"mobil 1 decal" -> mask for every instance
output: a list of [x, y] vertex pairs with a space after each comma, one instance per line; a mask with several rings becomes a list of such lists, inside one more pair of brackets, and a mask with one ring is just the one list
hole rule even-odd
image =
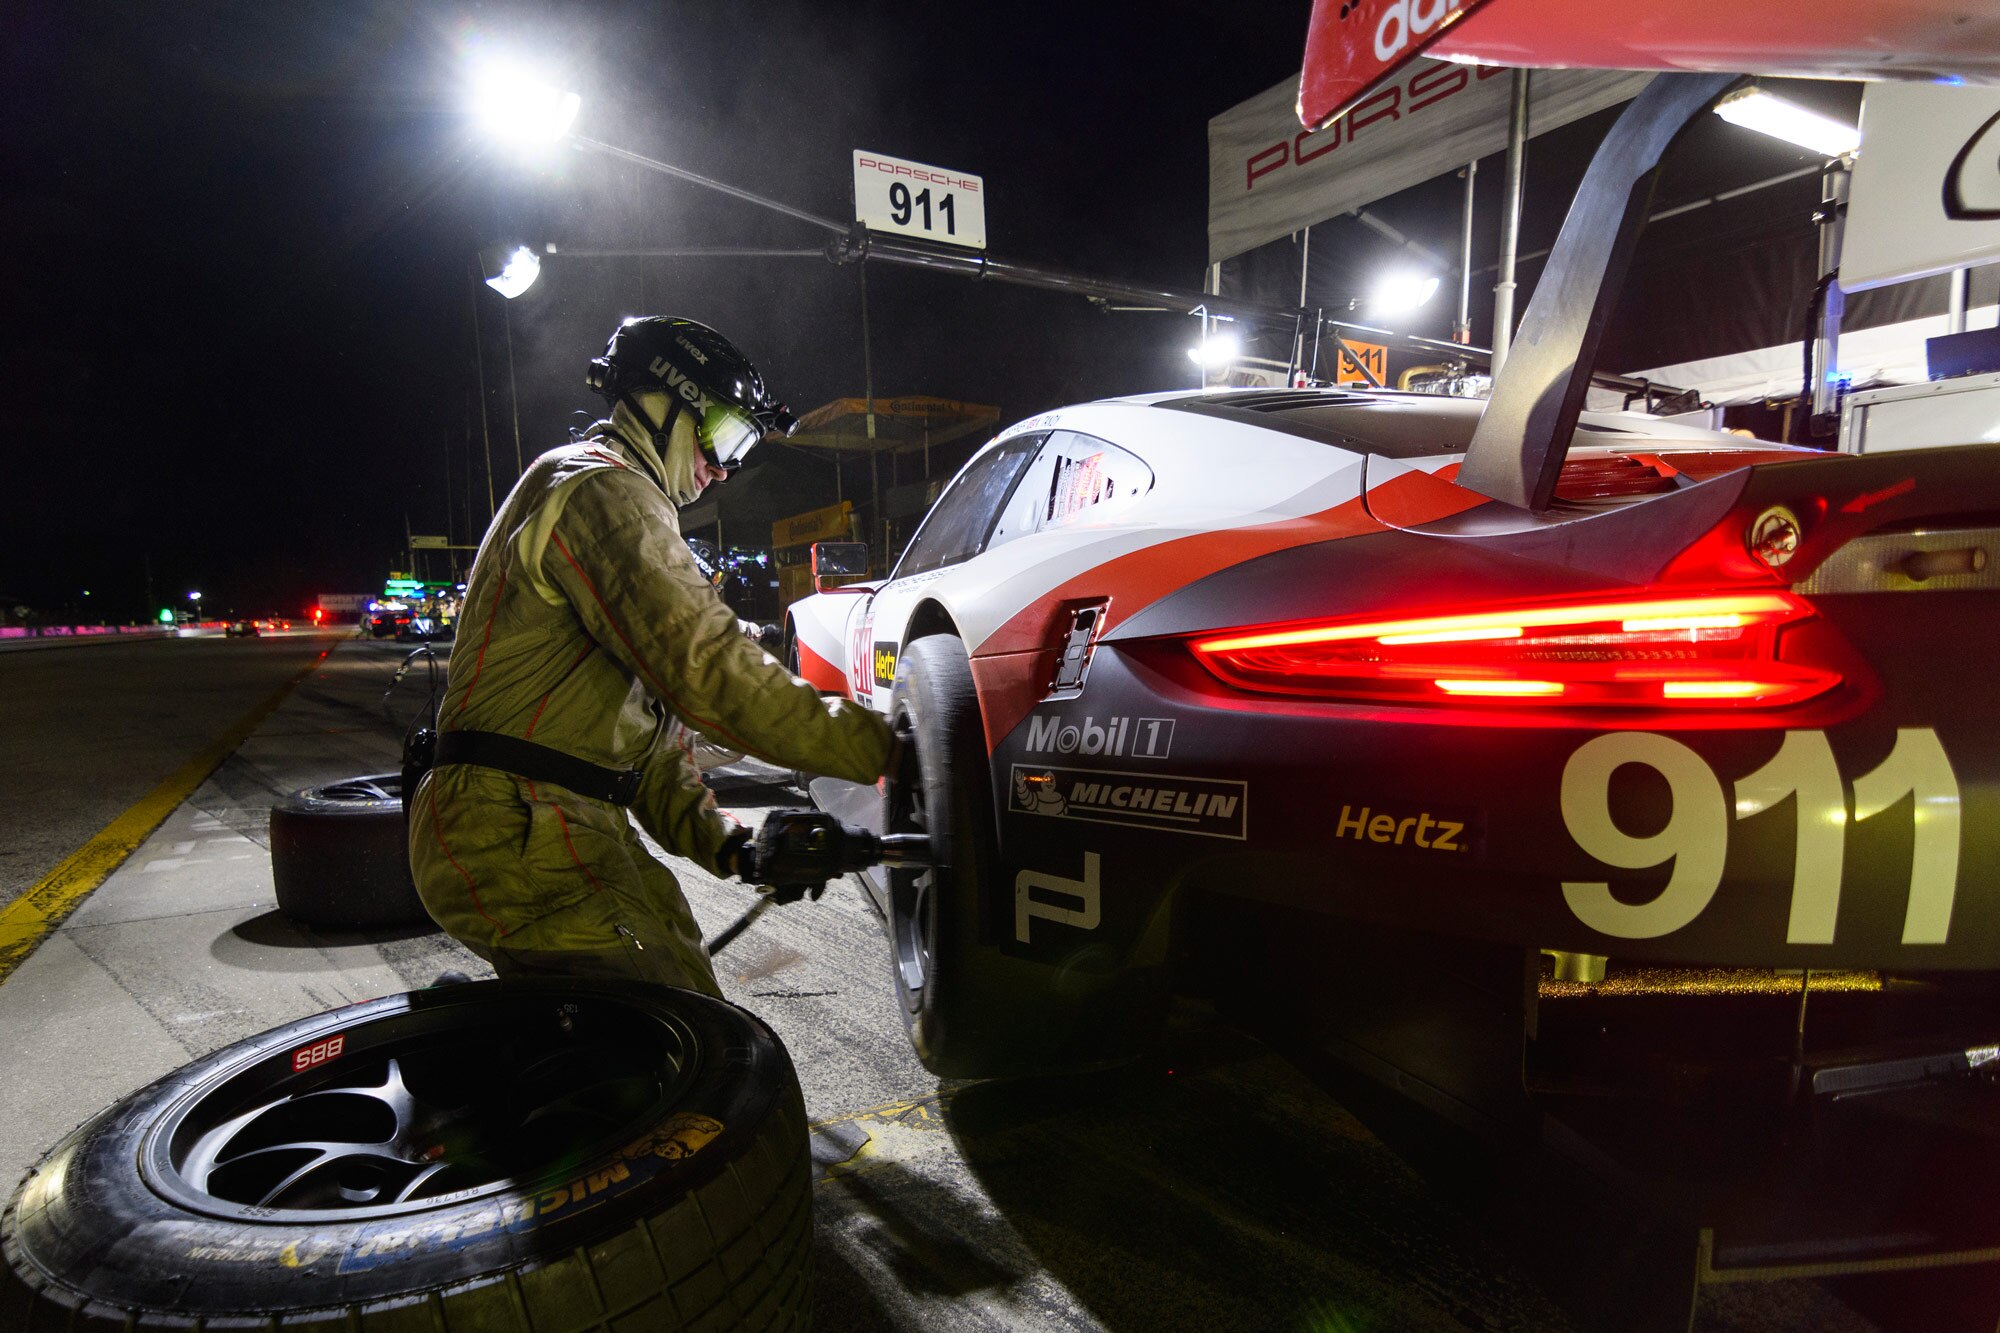
[[[1863, 755], [1838, 756], [1824, 730], [1787, 730], [1770, 757], [1739, 772], [1719, 772], [1704, 755], [1675, 738], [1647, 732], [1613, 732], [1590, 739], [1568, 757], [1558, 795], [1564, 827], [1577, 847], [1606, 870], [1604, 878], [1564, 881], [1565, 903], [1582, 923], [1603, 936], [1652, 939], [1681, 930], [1732, 897], [1722, 884], [1732, 859], [1749, 868], [1761, 829], [1790, 836], [1764, 840], [1766, 848], [1789, 847], [1790, 864], [1772, 866], [1779, 885], [1789, 881], [1783, 945], [1833, 945], [1846, 899], [1855, 911], [1848, 924], [1870, 927], [1904, 946], [1941, 946], [1950, 943], [1960, 875], [1963, 806], [1959, 777], [1934, 728], [1905, 726]], [[1657, 790], [1652, 818], [1634, 821], [1635, 803], [1616, 794], [1633, 773]], [[1668, 869], [1663, 887], [1642, 898], [1629, 893], [1630, 873]]]
[[1241, 781], [1199, 777], [1017, 764], [1011, 766], [1011, 809], [1024, 815], [1083, 821], [1240, 840], [1246, 838], [1246, 784]]
[[1063, 716], [1055, 714], [1042, 714], [1029, 717], [1024, 749], [1028, 754], [1139, 759], [1169, 759], [1176, 725], [1173, 719], [1110, 715]]

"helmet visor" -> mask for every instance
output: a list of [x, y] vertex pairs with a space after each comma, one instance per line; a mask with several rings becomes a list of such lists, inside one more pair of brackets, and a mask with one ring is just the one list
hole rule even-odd
[[714, 465], [731, 472], [740, 466], [750, 449], [760, 441], [765, 432], [757, 421], [742, 409], [718, 403], [703, 413], [697, 432], [697, 438], [705, 458]]

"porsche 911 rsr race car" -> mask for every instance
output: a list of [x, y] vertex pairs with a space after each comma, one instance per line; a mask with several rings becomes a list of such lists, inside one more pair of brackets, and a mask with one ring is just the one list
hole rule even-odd
[[[1444, 940], [1514, 960], [1543, 952], [1633, 964], [1929, 974], [2000, 966], [1994, 693], [1980, 682], [1999, 645], [2000, 447], [1834, 456], [1625, 414], [1584, 414], [1548, 510], [1519, 510], [1454, 483], [1483, 403], [1387, 392], [1249, 390], [1159, 394], [1084, 404], [1020, 422], [976, 454], [945, 491], [886, 581], [831, 588], [792, 606], [786, 630], [796, 672], [885, 713], [913, 744], [873, 823], [932, 832], [943, 867], [870, 881], [893, 942], [895, 979], [920, 1056], [942, 1075], [1004, 1074], [1119, 1057], [1154, 1030], [1173, 982], [1259, 970], [1291, 1002], [1343, 1005], [1386, 948], [1420, 948], [1398, 965], [1423, 971]], [[869, 815], [882, 797], [820, 781], [814, 797], [852, 817]], [[1332, 947], [1367, 939], [1366, 957], [1337, 962]]]

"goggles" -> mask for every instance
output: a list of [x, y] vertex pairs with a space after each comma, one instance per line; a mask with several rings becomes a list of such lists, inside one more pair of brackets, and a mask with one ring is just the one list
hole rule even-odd
[[708, 408], [702, 415], [697, 427], [697, 441], [708, 463], [732, 472], [742, 465], [745, 456], [763, 437], [764, 429], [748, 412], [734, 406], [718, 404]]

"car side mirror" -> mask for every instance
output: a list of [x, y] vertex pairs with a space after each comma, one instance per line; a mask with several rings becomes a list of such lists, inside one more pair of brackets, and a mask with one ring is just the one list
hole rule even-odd
[[837, 585], [831, 581], [864, 576], [869, 572], [869, 554], [867, 544], [859, 542], [819, 542], [809, 548], [815, 592], [824, 592]]

